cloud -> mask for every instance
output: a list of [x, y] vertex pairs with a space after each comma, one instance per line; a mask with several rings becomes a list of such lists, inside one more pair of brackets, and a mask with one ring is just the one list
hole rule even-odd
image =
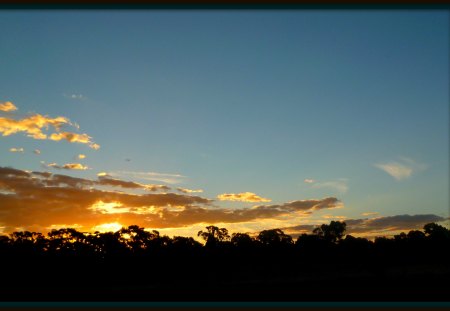
[[24, 148], [10, 148], [9, 151], [15, 153], [24, 153]]
[[377, 212], [366, 212], [361, 214], [363, 216], [374, 216], [380, 214]]
[[[63, 139], [67, 141], [87, 144], [92, 148], [96, 150], [100, 148], [100, 146], [92, 141], [92, 138], [86, 134], [79, 134], [71, 132], [61, 132], [61, 128], [64, 126], [71, 126], [79, 129], [79, 127], [76, 123], [72, 123], [68, 118], [60, 116], [55, 118], [51, 118], [40, 114], [33, 114], [33, 115], [17, 120], [12, 118], [0, 117], [0, 133], [4, 136], [8, 136], [14, 134], [23, 132], [28, 137], [39, 140], [44, 140], [48, 139], [58, 141]], [[48, 130], [52, 128], [57, 132], [49, 135], [43, 132], [43, 130]], [[5, 109], [12, 109], [6, 106]]]
[[92, 137], [91, 137], [86, 134], [80, 134], [69, 132], [61, 132], [59, 133], [55, 133], [51, 134], [49, 139], [52, 140], [57, 141], [64, 140], [68, 141], [72, 143], [75, 142], [77, 143], [88, 144], [90, 148], [92, 148], [96, 150], [100, 148], [100, 146], [91, 141]]
[[87, 166], [85, 166], [79, 163], [68, 163], [61, 166], [56, 163], [52, 163], [48, 164], [44, 164], [45, 166], [56, 169], [75, 170], [86, 170], [90, 168]]
[[39, 155], [41, 154], [41, 151], [39, 149], [35, 149], [33, 152], [34, 154]]
[[113, 186], [131, 189], [143, 189], [151, 191], [156, 191], [161, 190], [166, 191], [170, 190], [170, 187], [163, 185], [147, 184], [143, 184], [135, 182], [129, 181], [125, 181], [118, 179], [116, 179], [112, 178], [105, 173], [104, 175], [100, 173], [96, 176], [98, 176], [98, 180], [99, 180], [97, 184], [107, 186]]
[[[63, 139], [67, 141], [87, 144], [92, 148], [96, 150], [100, 148], [100, 146], [92, 141], [92, 138], [86, 134], [79, 134], [71, 132], [61, 132], [61, 128], [64, 126], [71, 126], [79, 129], [79, 127], [76, 123], [72, 123], [68, 118], [60, 116], [55, 118], [52, 118], [38, 114], [33, 114], [33, 115], [17, 120], [12, 118], [0, 117], [0, 132], [3, 136], [7, 136], [22, 132], [28, 137], [39, 140], [44, 140], [48, 139], [58, 141]], [[10, 111], [15, 110], [11, 106], [6, 104], [11, 102], [3, 103], [4, 107], [3, 111]], [[49, 137], [43, 130], [49, 130], [50, 127], [57, 133], [51, 133]]]
[[0, 111], [8, 112], [12, 111], [16, 111], [18, 109], [12, 102], [8, 101], [6, 102], [0, 102]]
[[345, 205], [335, 197], [329, 197], [321, 200], [314, 199], [308, 200], [301, 200], [293, 201], [280, 205], [281, 208], [293, 211], [305, 211], [309, 210], [313, 211], [323, 209], [341, 208]]
[[315, 182], [315, 180], [311, 179], [304, 179], [304, 183], [306, 183], [310, 184]]
[[342, 179], [334, 181], [314, 182], [311, 187], [316, 189], [325, 188], [331, 189], [337, 191], [341, 193], [345, 193], [348, 191], [348, 187], [347, 180], [345, 179]]
[[164, 182], [170, 184], [175, 184], [180, 183], [187, 177], [179, 174], [172, 174], [152, 172], [148, 172], [126, 171], [117, 171], [115, 172], [109, 172], [109, 175], [117, 177], [123, 177], [123, 176], [134, 179], [139, 179], [151, 181], [159, 181]]
[[272, 200], [264, 198], [263, 198], [251, 192], [243, 192], [245, 193], [240, 193], [236, 194], [232, 193], [226, 193], [218, 195], [217, 198], [222, 201], [231, 201], [252, 202], [269, 202]]
[[25, 118], [17, 120], [10, 118], [0, 117], [0, 132], [3, 136], [7, 136], [21, 132], [26, 133], [26, 136], [36, 139], [40, 139], [42, 140], [47, 139], [47, 135], [41, 131], [43, 128], [47, 129], [52, 126], [55, 130], [59, 131], [63, 125], [72, 125], [69, 119], [63, 117], [51, 118], [47, 116], [43, 116], [39, 114], [35, 114]]
[[427, 223], [443, 221], [446, 219], [439, 216], [431, 214], [411, 215], [404, 214], [406, 215], [400, 215], [381, 217], [366, 219], [350, 219], [346, 220], [347, 225], [350, 232], [357, 233], [374, 233], [388, 231], [405, 231], [421, 229]]
[[344, 216], [334, 215], [328, 214], [326, 214], [322, 216], [322, 218], [327, 219], [335, 220], [339, 220], [341, 221], [346, 219], [348, 217]]
[[400, 157], [400, 162], [395, 162], [395, 161], [384, 163], [378, 163], [374, 164], [374, 166], [384, 171], [390, 175], [398, 181], [400, 181], [408, 178], [415, 172], [426, 169], [426, 165], [418, 163], [413, 160], [409, 158], [404, 157]]
[[83, 154], [79, 154], [77, 157], [79, 158], [77, 159], [84, 159], [87, 157]]
[[70, 99], [75, 100], [85, 100], [87, 99], [84, 95], [80, 94], [65, 94], [64, 92], [63, 96]]
[[[93, 180], [43, 172], [29, 172], [10, 168], [0, 167], [0, 215], [0, 226], [5, 227], [6, 233], [16, 227], [29, 228], [35, 226], [46, 228], [54, 224], [75, 223], [83, 226], [83, 230], [90, 230], [94, 227], [106, 223], [119, 223], [125, 225], [137, 224], [146, 228], [172, 228], [188, 226], [196, 224], [235, 223], [254, 221], [262, 219], [295, 219], [319, 209], [334, 208], [342, 204], [335, 198], [331, 198], [293, 201], [277, 205], [263, 205], [250, 208], [234, 209], [218, 208], [211, 205], [213, 201], [203, 197], [185, 194], [167, 193], [148, 193], [142, 194], [128, 193], [109, 190], [102, 190], [98, 188], [112, 182], [106, 178], [101, 178]], [[125, 189], [125, 185], [132, 187], [140, 184], [131, 182], [127, 183], [114, 180], [115, 186]]]
[[194, 190], [189, 189], [185, 188], [175, 188], [179, 191], [183, 193], [202, 193], [203, 191], [202, 189]]

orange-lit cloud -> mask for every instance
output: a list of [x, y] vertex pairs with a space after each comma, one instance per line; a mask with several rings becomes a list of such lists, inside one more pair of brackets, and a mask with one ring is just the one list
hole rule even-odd
[[87, 166], [85, 166], [79, 163], [68, 163], [63, 165], [59, 165], [56, 163], [52, 163], [45, 165], [48, 167], [56, 169], [76, 170], [86, 170], [90, 168]]
[[[21, 119], [16, 119], [8, 117], [0, 117], [0, 132], [4, 137], [18, 133], [23, 133], [28, 137], [39, 140], [45, 140], [47, 139], [56, 141], [63, 140], [86, 144], [90, 147], [96, 150], [100, 148], [100, 146], [92, 141], [92, 138], [86, 134], [81, 134], [70, 132], [61, 132], [62, 126], [71, 126], [79, 129], [78, 124], [71, 122], [68, 118], [60, 116], [55, 118], [51, 118], [40, 114], [34, 114]], [[1, 103], [2, 111], [13, 111], [17, 109], [11, 102]], [[43, 132], [52, 129], [57, 132], [55, 133], [48, 134]]]
[[43, 133], [42, 130], [51, 127], [58, 131], [60, 130], [61, 126], [66, 124], [69, 125], [71, 124], [69, 120], [63, 117], [51, 118], [38, 114], [37, 114], [21, 119], [17, 120], [10, 118], [0, 117], [0, 132], [3, 136], [7, 136], [21, 132], [23, 132], [29, 137], [42, 140], [47, 139], [47, 134]]
[[8, 112], [17, 110], [18, 109], [12, 102], [8, 101], [6, 102], [0, 102], [0, 111]]
[[49, 139], [52, 140], [56, 141], [65, 140], [72, 143], [74, 142], [78, 143], [87, 144], [92, 148], [96, 150], [100, 148], [100, 146], [92, 142], [92, 137], [91, 137], [86, 134], [80, 134], [69, 132], [58, 132], [60, 133], [55, 133], [51, 134]]
[[15, 153], [24, 153], [24, 148], [10, 148], [9, 151]]
[[259, 196], [254, 193], [248, 192], [243, 192], [245, 193], [240, 193], [236, 194], [232, 193], [226, 193], [218, 195], [217, 198], [222, 201], [232, 201], [251, 202], [269, 202], [272, 200], [264, 198], [263, 198]]
[[[5, 231], [17, 227], [27, 228], [37, 224], [43, 228], [60, 223], [76, 223], [82, 225], [84, 229], [89, 231], [92, 227], [106, 223], [119, 223], [125, 225], [135, 224], [148, 228], [173, 228], [205, 223], [239, 223], [253, 221], [260, 219], [300, 219], [300, 214], [304, 215], [318, 209], [334, 208], [340, 204], [336, 198], [331, 198], [295, 201], [277, 205], [263, 205], [250, 208], [234, 209], [212, 207], [212, 200], [198, 196], [170, 193], [153, 193], [139, 194], [102, 190], [97, 187], [105, 185], [105, 179], [93, 180], [43, 172], [30, 172], [9, 168], [0, 168], [0, 215], [0, 226], [6, 227]], [[120, 183], [120, 186], [136, 186], [132, 184]], [[116, 180], [112, 182], [119, 184]]]
[[77, 159], [84, 159], [87, 157], [83, 154], [79, 154], [77, 157], [79, 158]]

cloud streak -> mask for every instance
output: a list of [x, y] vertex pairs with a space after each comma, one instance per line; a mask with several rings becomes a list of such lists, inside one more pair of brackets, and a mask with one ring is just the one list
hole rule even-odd
[[204, 191], [201, 189], [193, 190], [185, 188], [177, 188], [177, 190], [183, 193], [201, 193]]
[[116, 171], [114, 172], [109, 172], [108, 174], [115, 177], [121, 177], [123, 176], [134, 179], [139, 179], [151, 181], [157, 181], [164, 182], [170, 184], [175, 184], [180, 183], [187, 177], [179, 174], [172, 174], [152, 172], [127, 171]]

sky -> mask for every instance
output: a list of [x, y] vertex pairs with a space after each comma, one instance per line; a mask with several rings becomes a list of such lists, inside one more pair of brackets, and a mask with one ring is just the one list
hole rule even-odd
[[421, 228], [426, 222], [449, 224], [449, 12], [436, 10], [350, 11], [298, 10], [2, 10], [0, 16], [0, 232], [6, 233], [19, 230], [46, 231], [61, 227], [74, 227], [82, 231], [111, 230], [135, 224], [170, 235], [195, 236], [197, 231], [211, 224], [227, 228], [232, 232], [255, 232], [279, 227], [293, 235], [311, 231], [314, 226], [334, 220], [346, 221], [351, 235], [381, 235]]

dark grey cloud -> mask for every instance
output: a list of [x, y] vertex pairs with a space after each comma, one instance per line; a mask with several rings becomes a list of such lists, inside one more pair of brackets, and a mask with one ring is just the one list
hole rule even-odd
[[[346, 234], [371, 235], [376, 235], [376, 233], [381, 233], [378, 235], [384, 235], [384, 232], [392, 232], [416, 230], [422, 229], [425, 224], [429, 223], [446, 221], [448, 219], [432, 214], [409, 215], [405, 214], [406, 215], [397, 215], [373, 218], [357, 219], [349, 219], [343, 220], [347, 225], [347, 229]], [[283, 228], [287, 233], [295, 237], [301, 234], [306, 233], [311, 234], [314, 229], [321, 224], [312, 225], [308, 224], [306, 225], [301, 225]]]

